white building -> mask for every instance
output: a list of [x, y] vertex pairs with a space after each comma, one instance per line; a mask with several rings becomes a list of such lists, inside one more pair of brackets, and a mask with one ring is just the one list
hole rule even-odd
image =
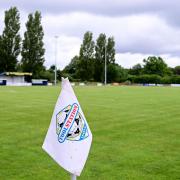
[[22, 72], [3, 72], [5, 73], [1, 73], [0, 76], [0, 81], [5, 80], [6, 80], [6, 85], [28, 85], [28, 84], [25, 80], [25, 76], [32, 76], [32, 73]]

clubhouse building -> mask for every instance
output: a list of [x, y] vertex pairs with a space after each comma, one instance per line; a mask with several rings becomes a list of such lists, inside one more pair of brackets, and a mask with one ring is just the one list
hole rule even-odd
[[31, 80], [32, 73], [24, 72], [4, 72], [0, 74], [0, 85], [16, 85], [14, 86], [21, 85], [28, 85], [29, 80]]

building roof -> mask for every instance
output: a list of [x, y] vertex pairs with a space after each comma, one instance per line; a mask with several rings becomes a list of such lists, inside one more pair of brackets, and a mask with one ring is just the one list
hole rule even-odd
[[32, 76], [32, 73], [26, 72], [4, 72], [0, 74], [0, 75], [13, 76], [26, 76], [24, 75]]

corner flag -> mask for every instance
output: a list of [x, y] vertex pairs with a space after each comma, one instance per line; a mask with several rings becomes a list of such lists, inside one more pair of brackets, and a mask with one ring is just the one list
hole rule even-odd
[[79, 103], [72, 88], [68, 78], [62, 78], [62, 89], [57, 101], [52, 117], [50, 125], [42, 147], [59, 165], [72, 174], [80, 176], [82, 170], [84, 166], [89, 153], [90, 148], [92, 140], [92, 135], [89, 127], [86, 120]]

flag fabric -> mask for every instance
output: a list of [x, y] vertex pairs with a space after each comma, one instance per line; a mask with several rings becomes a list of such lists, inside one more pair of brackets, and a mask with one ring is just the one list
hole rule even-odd
[[50, 125], [42, 147], [59, 165], [72, 174], [80, 176], [82, 170], [84, 166], [88, 156], [92, 140], [92, 134], [86, 120], [79, 103], [68, 79], [62, 78], [62, 89], [57, 101], [52, 117]]

